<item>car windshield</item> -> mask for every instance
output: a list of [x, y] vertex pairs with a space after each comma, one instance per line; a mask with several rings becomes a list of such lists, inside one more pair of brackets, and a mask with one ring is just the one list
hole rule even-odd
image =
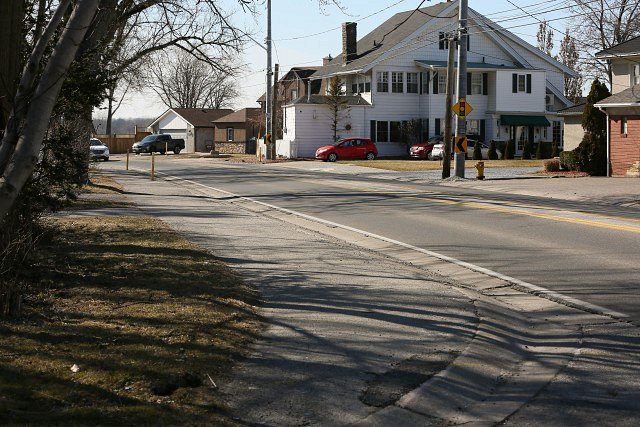
[[90, 141], [90, 146], [101, 146], [104, 144], [100, 141], [95, 139]]
[[442, 142], [443, 138], [442, 136], [434, 136], [430, 138], [429, 137], [428, 142], [433, 143], [437, 143]]
[[149, 135], [145, 137], [139, 142], [152, 142], [158, 139], [159, 135]]

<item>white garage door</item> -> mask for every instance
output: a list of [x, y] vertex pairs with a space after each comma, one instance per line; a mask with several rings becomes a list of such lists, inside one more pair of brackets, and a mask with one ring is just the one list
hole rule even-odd
[[186, 141], [186, 130], [184, 129], [160, 129], [160, 133], [165, 134], [169, 134], [175, 139], [182, 139]]

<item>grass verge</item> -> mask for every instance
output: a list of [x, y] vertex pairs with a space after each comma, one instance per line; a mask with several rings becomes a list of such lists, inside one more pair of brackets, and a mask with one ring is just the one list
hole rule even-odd
[[[442, 163], [438, 161], [420, 160], [408, 159], [394, 160], [378, 159], [373, 161], [363, 160], [340, 161], [340, 163], [349, 164], [366, 167], [395, 171], [427, 171], [442, 170]], [[544, 160], [484, 160], [485, 168], [506, 168], [529, 167], [538, 167], [542, 168], [544, 164]], [[465, 164], [466, 169], [472, 170], [477, 162], [476, 160], [468, 160]], [[453, 161], [451, 167], [453, 170]]]
[[[234, 425], [213, 382], [222, 382], [235, 361], [243, 357], [249, 345], [261, 332], [262, 324], [256, 310], [259, 295], [243, 283], [240, 277], [210, 254], [171, 231], [159, 220], [147, 216], [67, 217], [47, 219], [45, 236], [41, 242], [35, 263], [22, 277], [29, 289], [23, 318], [13, 322], [0, 322], [0, 424], [120, 424], [201, 424]], [[92, 180], [101, 192], [107, 186], [117, 193], [119, 188], [106, 178], [100, 183], [94, 176]]]

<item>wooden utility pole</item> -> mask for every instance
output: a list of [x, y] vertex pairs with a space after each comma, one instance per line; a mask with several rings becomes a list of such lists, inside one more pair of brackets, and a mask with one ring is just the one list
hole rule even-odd
[[[459, 5], [458, 51], [458, 101], [464, 101], [467, 94], [467, 61], [468, 31], [467, 27], [468, 11], [468, 0], [460, 0]], [[456, 153], [454, 167], [455, 177], [465, 178], [465, 167], [466, 153]], [[466, 137], [466, 117], [457, 117], [456, 137]]]
[[452, 142], [452, 112], [453, 96], [455, 51], [457, 42], [457, 38], [449, 35], [448, 40], [448, 56], [446, 82], [446, 95], [445, 122], [444, 145], [443, 167], [442, 174], [443, 179], [450, 177]]
[[276, 153], [276, 142], [278, 138], [278, 102], [279, 80], [279, 64], [275, 64], [274, 73], [273, 95], [272, 102], [273, 102], [271, 110], [272, 112], [272, 142], [268, 148], [268, 151], [272, 160], [275, 160], [277, 156]]

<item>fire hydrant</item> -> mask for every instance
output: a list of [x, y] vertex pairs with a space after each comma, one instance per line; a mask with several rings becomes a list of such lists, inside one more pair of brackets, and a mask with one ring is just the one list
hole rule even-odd
[[484, 173], [484, 167], [485, 169], [484, 162], [482, 161], [480, 161], [476, 163], [475, 167], [477, 170], [477, 178], [478, 180], [482, 180], [485, 178]]

